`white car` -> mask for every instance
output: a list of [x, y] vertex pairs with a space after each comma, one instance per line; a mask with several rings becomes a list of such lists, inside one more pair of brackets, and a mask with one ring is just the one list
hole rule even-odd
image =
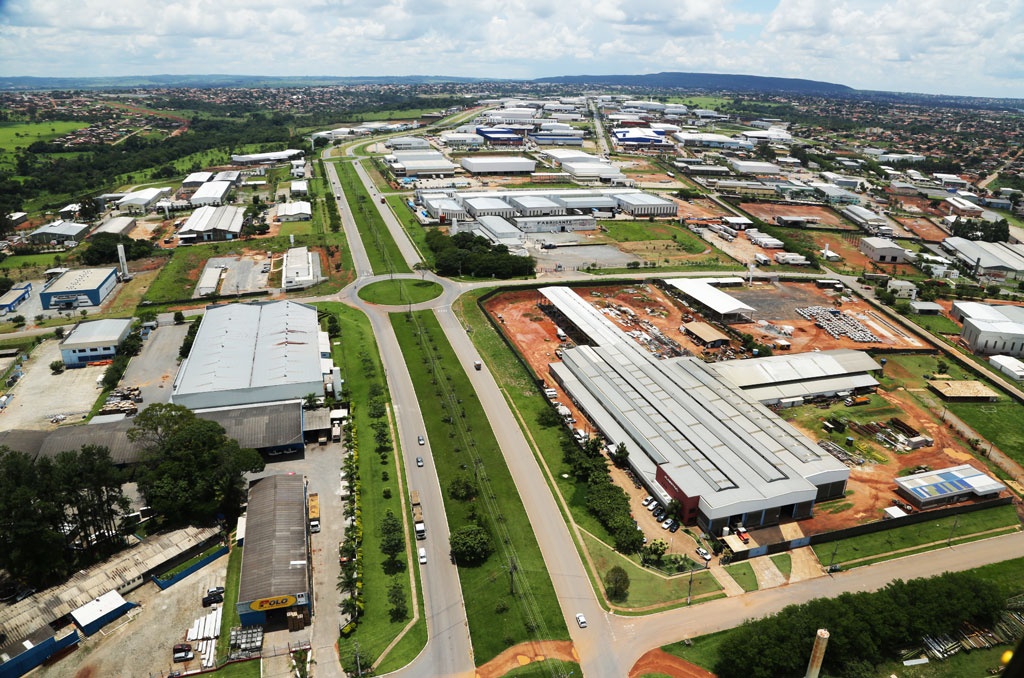
[[651, 503], [647, 505], [647, 510], [653, 512], [659, 505], [657, 502], [653, 501]]
[[642, 502], [642, 506], [646, 507], [653, 501], [653, 497], [649, 495], [649, 496], [645, 497]]
[[578, 613], [575, 616], [577, 623], [580, 628], [587, 628], [587, 622], [583, 614]]
[[696, 550], [697, 554], [706, 561], [711, 561], [711, 556], [708, 551], [704, 547], [698, 546]]
[[670, 528], [673, 522], [673, 519], [669, 518], [671, 519], [667, 519], [661, 524], [662, 530], [666, 530]]
[[419, 548], [419, 561], [422, 565], [427, 563], [427, 556], [425, 548]]

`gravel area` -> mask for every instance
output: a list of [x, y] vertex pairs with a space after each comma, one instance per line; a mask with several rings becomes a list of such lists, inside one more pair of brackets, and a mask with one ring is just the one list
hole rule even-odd
[[97, 386], [97, 378], [102, 376], [107, 367], [103, 366], [87, 367], [67, 370], [57, 375], [52, 374], [49, 368], [50, 362], [61, 359], [58, 340], [47, 340], [36, 348], [24, 368], [25, 376], [13, 387], [11, 404], [0, 413], [0, 428], [7, 430], [18, 428], [40, 430], [51, 429], [56, 426], [50, 423], [50, 418], [57, 414], [67, 414], [67, 423], [78, 420], [91, 410], [100, 392]]

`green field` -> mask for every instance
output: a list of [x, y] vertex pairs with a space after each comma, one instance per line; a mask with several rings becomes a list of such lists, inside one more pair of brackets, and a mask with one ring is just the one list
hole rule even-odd
[[[937, 542], [935, 548], [943, 548], [947, 539], [952, 534], [954, 542], [967, 536], [1000, 528], [1018, 526], [1020, 522], [1014, 507], [1010, 505], [942, 518], [845, 539], [835, 542], [817, 544], [812, 547], [818, 559], [823, 565], [844, 563]], [[885, 558], [871, 559], [876, 562]], [[897, 557], [902, 554], [896, 554], [891, 557]]]
[[942, 315], [929, 315], [911, 314], [906, 317], [911, 321], [922, 327], [932, 333], [939, 334], [952, 334], [959, 335], [962, 329], [954, 322], [948, 318]]
[[699, 596], [723, 590], [711, 573], [702, 569], [694, 573], [691, 590], [689, 574], [680, 574], [667, 578], [659, 575], [590, 536], [584, 532], [583, 539], [602, 581], [611, 567], [620, 566], [625, 569], [630, 579], [628, 594], [624, 600], [612, 601], [617, 607], [640, 608], [676, 603], [681, 600], [685, 601], [689, 591], [692, 596]]
[[[372, 663], [405, 626], [413, 614], [412, 598], [408, 589], [409, 571], [404, 555], [397, 558], [399, 567], [390, 563], [380, 549], [380, 520], [389, 509], [398, 517], [404, 512], [411, 519], [411, 512], [398, 485], [398, 476], [404, 469], [395, 468], [393, 451], [387, 453], [388, 463], [382, 464], [374, 449], [372, 421], [368, 407], [361, 406], [371, 400], [371, 388], [376, 384], [382, 386], [385, 400], [389, 400], [377, 346], [369, 321], [362, 312], [337, 302], [317, 303], [319, 310], [334, 314], [341, 323], [341, 334], [332, 350], [335, 364], [341, 366], [351, 401], [358, 404], [352, 411], [354, 424], [360, 440], [359, 460], [360, 502], [364, 533], [363, 554], [363, 590], [365, 609], [353, 634], [340, 640], [343, 662], [354, 655], [354, 644], [358, 642], [363, 663]], [[426, 641], [426, 619], [422, 614], [420, 621], [389, 655], [386, 661], [393, 661], [401, 666], [410, 661], [422, 648]], [[391, 621], [387, 587], [396, 576], [404, 584], [409, 615], [406, 619]], [[336, 547], [330, 545], [331, 557], [337, 557]], [[419, 568], [415, 568], [416, 581], [419, 588]], [[410, 532], [406, 540], [413, 541]], [[382, 472], [389, 474], [386, 481]]]
[[216, 655], [219, 660], [227, 657], [230, 641], [230, 629], [240, 625], [240, 621], [236, 606], [239, 587], [243, 547], [239, 546], [233, 546], [229, 556], [226, 577], [224, 586], [225, 590], [223, 607], [224, 611], [221, 621], [221, 632], [218, 638], [216, 648]]
[[405, 120], [414, 120], [426, 114], [437, 112], [438, 109], [410, 109], [406, 110], [385, 110], [360, 113], [344, 120], [339, 123], [339, 127], [343, 123], [354, 123], [376, 121]]
[[770, 556], [770, 558], [777, 568], [785, 577], [788, 580], [791, 574], [792, 562], [791, 554], [786, 553]]
[[[478, 521], [490, 533], [495, 551], [480, 565], [458, 568], [476, 665], [481, 665], [515, 643], [533, 639], [568, 639], [568, 634], [555, 593], [528, 518], [501, 451], [474, 390], [432, 311], [391, 314], [391, 320], [420, 402], [436, 404], [422, 411], [441, 487], [446, 489], [454, 478], [467, 475], [473, 482], [473, 461], [478, 458], [482, 484], [492, 495], [471, 501], [457, 501], [445, 493], [445, 511], [450, 530]], [[517, 564], [516, 595], [509, 596], [507, 562], [500, 539], [506, 538]], [[529, 587], [530, 595], [524, 597], [524, 585]]]
[[396, 243], [353, 166], [350, 162], [342, 162], [337, 164], [339, 179], [358, 229], [374, 274], [407, 273], [411, 271], [401, 254]]
[[64, 135], [74, 130], [88, 127], [88, 123], [71, 121], [52, 121], [50, 122], [0, 122], [0, 153], [10, 153], [19, 147], [25, 148], [38, 141], [48, 141]]
[[[1010, 457], [1019, 463], [1024, 465], [1024, 419], [1021, 415], [1021, 405], [1016, 402], [1005, 401], [994, 403], [951, 403], [948, 408], [968, 425]], [[982, 442], [982, 450], [986, 447]]]
[[427, 229], [419, 223], [411, 212], [407, 202], [409, 197], [392, 195], [385, 198], [395, 215], [401, 223], [407, 234], [419, 252], [425, 263], [433, 268], [434, 262], [434, 254], [427, 244], [426, 239]]
[[261, 678], [263, 674], [261, 667], [261, 659], [247, 660], [249, 661], [236, 662], [228, 665], [211, 674], [219, 678]]
[[600, 225], [605, 228], [609, 237], [619, 242], [662, 240], [673, 240], [680, 244], [688, 254], [698, 254], [708, 249], [709, 245], [688, 231], [668, 222], [626, 221], [617, 221], [599, 221]]
[[440, 295], [443, 290], [440, 284], [430, 281], [403, 279], [378, 281], [360, 289], [357, 296], [370, 303], [381, 305], [392, 305], [415, 304], [433, 299]]
[[728, 566], [725, 569], [729, 576], [737, 582], [742, 587], [745, 592], [749, 592], [758, 590], [758, 584], [750, 562], [741, 562], [736, 564]]

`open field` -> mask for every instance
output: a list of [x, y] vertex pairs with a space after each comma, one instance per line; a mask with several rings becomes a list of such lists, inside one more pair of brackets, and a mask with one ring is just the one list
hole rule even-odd
[[[353, 634], [341, 640], [342, 656], [351, 656], [354, 643], [358, 642], [364, 662], [371, 663], [405, 627], [414, 609], [408, 582], [409, 573], [404, 553], [393, 562], [380, 551], [380, 521], [389, 509], [397, 516], [411, 515], [404, 493], [399, 490], [398, 477], [404, 471], [390, 463], [394, 457], [392, 450], [387, 453], [388, 463], [383, 465], [375, 452], [372, 422], [369, 406], [353, 407], [353, 420], [360, 442], [359, 460], [360, 508], [364, 523], [363, 570], [363, 594], [366, 607]], [[368, 320], [361, 311], [336, 302], [317, 303], [319, 309], [335, 315], [340, 322], [341, 335], [331, 339], [334, 363], [342, 367], [342, 374], [353, 403], [368, 404], [376, 387], [383, 386], [382, 397], [385, 402], [390, 401], [374, 336]], [[426, 619], [421, 615], [419, 622], [392, 652], [397, 655], [388, 657], [403, 665], [412, 659], [426, 643]], [[388, 587], [395, 576], [403, 583], [408, 613], [406, 618], [392, 621], [389, 612]], [[334, 550], [336, 546], [328, 545], [328, 549]], [[419, 582], [419, 568], [415, 574]]]
[[953, 516], [948, 516], [929, 521], [845, 539], [835, 542], [819, 544], [812, 547], [820, 562], [826, 566], [832, 563], [842, 564], [896, 551], [930, 544], [938, 542], [937, 548], [944, 547], [951, 534], [954, 542], [958, 539], [1002, 528], [1020, 527], [1020, 521], [1014, 506], [1009, 505]]
[[[569, 639], [553, 588], [523, 505], [476, 394], [446, 339], [433, 312], [393, 313], [391, 319], [420, 402], [437, 402], [439, 397], [447, 404], [460, 400], [471, 432], [453, 420], [462, 417], [458, 412], [446, 414], [448, 408], [426, 407], [422, 411], [428, 435], [437, 450], [443, 449], [441, 441], [450, 440], [447, 453], [433, 455], [441, 486], [446, 487], [457, 477], [467, 473], [466, 445], [472, 445], [493, 496], [494, 507], [502, 515], [500, 532], [507, 532], [518, 566], [520, 587], [527, 583], [532, 592], [525, 603], [520, 594], [509, 596], [503, 585], [495, 586], [494, 581], [505, 581], [503, 546], [494, 543], [495, 551], [482, 563], [473, 567], [460, 566], [459, 572], [476, 664], [483, 664], [509, 646], [530, 639]], [[492, 542], [499, 537], [497, 521], [484, 499], [471, 502], [454, 500], [445, 494], [445, 512], [451, 531], [472, 522], [479, 522], [490, 534]], [[503, 612], [496, 612], [502, 602], [508, 608]], [[434, 368], [440, 376], [435, 384]], [[428, 334], [419, 336], [418, 327]], [[535, 631], [528, 626], [536, 623]]]
[[833, 210], [827, 207], [812, 205], [781, 204], [762, 202], [746, 202], [738, 204], [738, 207], [749, 214], [771, 225], [776, 225], [775, 216], [791, 216], [816, 217], [820, 227], [827, 227], [842, 230], [854, 231], [858, 230], [854, 224]]
[[404, 279], [378, 281], [359, 290], [358, 296], [365, 301], [380, 305], [391, 305], [414, 304], [434, 299], [442, 293], [442, 286], [436, 282]]
[[940, 242], [951, 235], [950, 234], [930, 220], [922, 217], [897, 217], [896, 221], [900, 223], [906, 230], [927, 242]]
[[[897, 327], [860, 298], [848, 297], [843, 302], [836, 293], [819, 288], [813, 283], [756, 283], [751, 287], [728, 288], [730, 295], [754, 308], [753, 322], [732, 324], [737, 331], [753, 334], [761, 343], [770, 345], [783, 336], [770, 331], [755, 321], [763, 320], [774, 326], [788, 326], [794, 328], [792, 335], [783, 337], [792, 344], [793, 353], [812, 349], [852, 348], [863, 350], [882, 347], [899, 348], [927, 348], [927, 344], [910, 333]], [[795, 311], [805, 307], [820, 306], [839, 309], [859, 321], [881, 341], [867, 343], [854, 341], [848, 337], [834, 338], [823, 329], [816, 326], [813, 320], [806, 320]]]
[[411, 272], [382, 218], [351, 163], [342, 161], [337, 167], [340, 181], [354, 219], [364, 244], [374, 274], [385, 274], [391, 272], [404, 273]]
[[735, 264], [734, 260], [717, 248], [703, 241], [696, 235], [672, 222], [664, 221], [641, 221], [611, 220], [598, 222], [605, 233], [594, 236], [594, 241], [599, 242], [604, 238], [609, 242], [614, 242], [619, 250], [650, 262], [668, 266], [677, 265], [710, 266]]
[[730, 216], [733, 214], [728, 212], [712, 200], [705, 198], [700, 198], [688, 201], [673, 197], [669, 198], [678, 204], [678, 208], [677, 213], [680, 218], [687, 219], [715, 219], [724, 216]]
[[25, 148], [38, 141], [48, 141], [64, 135], [71, 131], [88, 127], [88, 123], [71, 121], [48, 121], [44, 122], [0, 122], [0, 157], [20, 147]]

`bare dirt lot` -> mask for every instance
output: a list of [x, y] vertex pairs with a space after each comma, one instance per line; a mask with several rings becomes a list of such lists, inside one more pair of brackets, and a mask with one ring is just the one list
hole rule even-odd
[[842, 230], [856, 231], [857, 227], [842, 217], [837, 212], [825, 207], [812, 205], [780, 204], [752, 202], [738, 204], [741, 209], [765, 222], [774, 224], [776, 215], [817, 217], [820, 225]]
[[928, 219], [920, 217], [900, 217], [895, 220], [900, 223], [909, 233], [918, 237], [927, 242], [940, 242], [951, 235], [949, 233]]
[[[771, 344], [783, 336], [770, 331], [755, 321], [763, 320], [774, 326], [787, 325], [795, 328], [791, 336], [783, 337], [792, 344], [791, 351], [798, 352], [819, 349], [851, 348], [866, 349], [883, 347], [900, 348], [926, 348], [927, 344], [885, 320], [864, 301], [849, 297], [842, 302], [836, 293], [817, 288], [814, 283], [756, 283], [753, 287], [735, 288], [728, 290], [731, 295], [756, 309], [753, 322], [736, 324], [734, 328], [741, 332], [750, 333], [762, 343]], [[796, 312], [796, 308], [805, 308], [811, 306], [836, 307], [857, 319], [881, 341], [876, 343], [855, 342], [847, 337], [834, 338], [810, 320], [806, 320]]]
[[685, 219], [715, 219], [724, 216], [729, 216], [731, 215], [712, 200], [704, 198], [688, 201], [672, 197], [671, 199], [678, 204], [678, 216]]
[[891, 195], [891, 200], [896, 204], [908, 211], [919, 211], [925, 214], [933, 216], [943, 216], [946, 214], [940, 209], [931, 205], [933, 201], [929, 198], [918, 196]]
[[67, 370], [57, 375], [52, 374], [49, 368], [50, 363], [61, 359], [58, 340], [47, 340], [36, 348], [24, 368], [25, 375], [11, 390], [12, 399], [8, 407], [0, 412], [0, 428], [7, 430], [19, 428], [38, 430], [49, 430], [57, 426], [49, 421], [55, 415], [62, 414], [67, 416], [67, 423], [78, 421], [91, 410], [100, 392], [97, 386], [97, 378], [103, 375], [107, 367], [101, 366], [89, 367]]

